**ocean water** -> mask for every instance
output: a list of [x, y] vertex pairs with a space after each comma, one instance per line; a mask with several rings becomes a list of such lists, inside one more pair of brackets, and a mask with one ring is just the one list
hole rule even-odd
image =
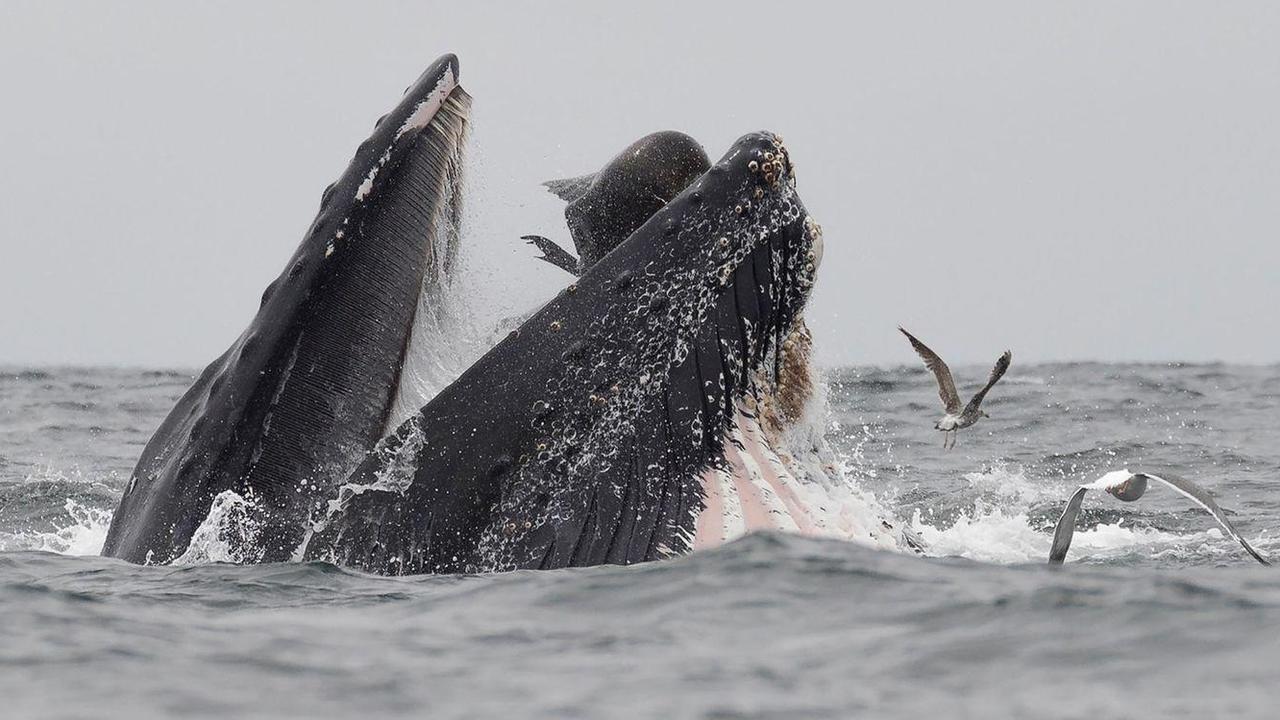
[[[1095, 492], [1087, 501], [1067, 565], [1046, 567], [1051, 527], [1073, 487], [1114, 469], [1167, 468], [1205, 484], [1260, 551], [1280, 557], [1280, 366], [1055, 364], [1015, 365], [984, 405], [993, 417], [960, 434], [957, 448], [946, 451], [931, 424], [939, 412], [931, 377], [917, 367], [840, 369], [827, 372], [830, 423], [825, 430], [859, 484], [895, 522], [910, 526], [929, 546], [928, 557], [872, 550], [849, 543], [769, 534], [754, 535], [709, 552], [648, 565], [466, 577], [374, 578], [322, 564], [139, 567], [97, 556], [115, 503], [147, 438], [193, 377], [192, 371], [0, 367], [0, 717], [321, 717], [546, 718], [1275, 717], [1280, 701], [1280, 570], [1256, 565], [1198, 509], [1162, 486], [1130, 505]], [[986, 367], [956, 368], [961, 378], [985, 378]]]

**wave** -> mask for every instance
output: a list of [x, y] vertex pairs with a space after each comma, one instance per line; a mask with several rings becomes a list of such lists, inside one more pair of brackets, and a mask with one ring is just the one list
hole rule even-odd
[[[1148, 440], [1117, 434], [1118, 441], [1100, 444], [1085, 437], [1047, 438], [1037, 452], [1035, 440], [1006, 459], [1018, 458], [1029, 467], [999, 465], [975, 473], [935, 477], [930, 462], [904, 466], [895, 456], [895, 431], [921, 413], [892, 406], [879, 412], [852, 409], [837, 396], [859, 380], [853, 370], [824, 372], [826, 382], [818, 384], [819, 398], [790, 439], [795, 457], [809, 460], [813, 476], [832, 476], [812, 501], [830, 514], [833, 527], [857, 527], [861, 532], [845, 534], [878, 537], [882, 519], [922, 540], [929, 555], [962, 557], [995, 564], [1043, 563], [1047, 558], [1053, 524], [1077, 481], [1083, 477], [1156, 456], [1203, 475], [1206, 467], [1224, 477], [1228, 468], [1244, 466], [1253, 472], [1231, 476], [1233, 487], [1254, 497], [1266, 488], [1253, 480], [1273, 467], [1264, 454], [1228, 446]], [[111, 520], [111, 510], [123, 481], [76, 475], [70, 478], [49, 468], [26, 480], [45, 483], [38, 496], [21, 485], [8, 487], [9, 511], [0, 533], [0, 551], [36, 550], [71, 555], [98, 554]], [[1068, 560], [1125, 564], [1145, 561], [1234, 562], [1239, 551], [1203, 517], [1185, 523], [1167, 511], [1142, 513], [1109, 505], [1106, 498], [1091, 498]], [[253, 530], [245, 525], [245, 498], [221, 496], [178, 565], [253, 561], [242, 552]], [[61, 444], [72, 423], [48, 423], [45, 432]], [[159, 401], [132, 399], [151, 418]], [[71, 406], [53, 402], [64, 420]], [[1263, 548], [1280, 542], [1263, 537], [1258, 544]], [[888, 378], [864, 378], [876, 383], [893, 384]], [[120, 447], [121, 459], [133, 449]], [[921, 492], [906, 489], [913, 483]]]

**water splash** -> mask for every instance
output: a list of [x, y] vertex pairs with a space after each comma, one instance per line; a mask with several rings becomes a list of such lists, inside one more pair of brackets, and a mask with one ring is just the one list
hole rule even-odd
[[254, 517], [254, 508], [251, 501], [232, 491], [224, 491], [215, 497], [208, 515], [194, 533], [186, 551], [169, 564], [177, 566], [198, 565], [218, 562], [231, 563], [252, 563], [261, 560], [262, 550], [258, 541], [260, 528]]
[[[961, 508], [950, 523], [933, 513], [915, 509], [908, 526], [927, 543], [927, 554], [935, 556], [958, 556], [980, 561], [1004, 564], [1046, 562], [1051, 544], [1052, 517], [1047, 523], [1043, 511], [1044, 504], [1065, 501], [1066, 495], [1058, 485], [1030, 480], [1022, 468], [995, 467], [982, 472], [969, 473], [964, 476], [969, 486], [964, 494], [972, 504]], [[1070, 559], [1113, 560], [1132, 555], [1149, 556], [1154, 553], [1183, 552], [1221, 537], [1214, 527], [1186, 535], [1128, 524], [1123, 517], [1112, 523], [1104, 523], [1076, 532]]]
[[12, 533], [0, 533], [0, 551], [41, 551], [73, 556], [97, 555], [101, 552], [113, 513], [104, 509], [87, 506], [73, 499], [67, 498], [63, 506], [68, 519], [57, 521], [55, 530], [49, 531], [27, 531]]
[[[831, 411], [829, 386], [825, 376], [818, 369], [810, 368], [815, 380], [812, 395], [802, 408], [802, 415], [777, 438], [778, 449], [787, 460], [788, 471], [801, 481], [797, 489], [821, 530], [818, 534], [881, 549], [907, 551], [915, 540], [904, 535], [903, 528], [892, 523], [894, 515], [887, 503], [869, 488], [866, 481], [878, 474], [875, 466], [865, 455], [864, 448], [871, 436], [864, 426], [860, 435], [848, 435]], [[848, 445], [838, 449], [831, 439], [844, 437]]]

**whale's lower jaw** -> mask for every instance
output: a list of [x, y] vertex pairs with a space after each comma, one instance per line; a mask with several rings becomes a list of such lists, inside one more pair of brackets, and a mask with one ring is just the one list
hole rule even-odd
[[735, 414], [735, 422], [725, 452], [723, 466], [705, 472], [700, 478], [704, 506], [697, 517], [692, 544], [694, 551], [716, 547], [751, 532], [772, 530], [825, 536], [827, 528], [808, 500], [811, 488], [804, 487], [782, 455], [755, 417], [739, 406]]
[[783, 343], [779, 376], [759, 378], [759, 392], [738, 402], [722, 465], [700, 476], [704, 505], [697, 517], [691, 547], [696, 551], [714, 548], [755, 531], [775, 531], [848, 541], [883, 549], [909, 549], [913, 540], [888, 522], [873, 497], [852, 491], [846, 469], [826, 439], [826, 405], [812, 365], [812, 340], [807, 326], [801, 320]]

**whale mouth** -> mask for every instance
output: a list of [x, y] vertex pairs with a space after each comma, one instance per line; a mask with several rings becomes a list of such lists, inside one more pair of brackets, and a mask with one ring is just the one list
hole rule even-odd
[[726, 155], [400, 426], [353, 472], [301, 554], [382, 574], [469, 572], [639, 562], [691, 550], [704, 497], [704, 477], [721, 467], [743, 400], [778, 385], [783, 343], [795, 328], [812, 286], [817, 230], [796, 193], [793, 167], [779, 138], [770, 133], [752, 133], [738, 140]]
[[447, 55], [431, 66], [361, 145], [344, 174], [325, 191], [319, 213], [283, 273], [264, 291], [259, 312], [241, 336], [201, 374], [146, 445], [108, 533], [104, 554], [142, 563], [167, 563], [188, 549], [196, 532], [214, 520], [215, 499], [231, 492], [249, 501], [257, 532], [232, 554], [245, 563], [316, 557], [380, 573], [449, 572], [639, 562], [690, 549], [707, 470], [721, 466], [740, 402], [780, 373], [779, 348], [795, 327], [812, 285], [816, 228], [795, 191], [794, 167], [780, 138], [770, 133], [750, 133], [540, 310], [456, 378], [424, 382], [447, 320], [461, 234], [463, 153], [471, 100], [459, 85], [457, 59]]

